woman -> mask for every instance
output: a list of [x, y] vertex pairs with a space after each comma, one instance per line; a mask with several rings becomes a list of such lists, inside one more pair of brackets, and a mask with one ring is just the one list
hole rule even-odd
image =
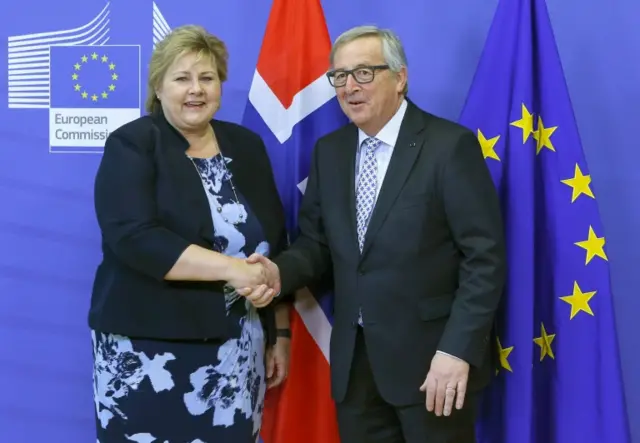
[[[94, 389], [98, 442], [238, 443], [255, 442], [259, 431], [266, 383], [281, 383], [288, 361], [288, 308], [286, 303], [269, 303], [278, 290], [277, 283], [267, 281], [262, 265], [247, 263], [250, 254], [276, 255], [286, 247], [285, 219], [264, 144], [256, 134], [237, 125], [212, 119], [220, 106], [221, 84], [227, 77], [227, 53], [224, 43], [198, 26], [187, 26], [176, 29], [154, 49], [149, 70], [149, 96], [145, 105], [149, 114], [121, 127], [109, 136], [95, 182], [95, 207], [102, 236], [103, 260], [96, 272], [89, 318], [94, 347]], [[235, 289], [260, 285], [265, 297], [254, 301], [242, 297]], [[275, 364], [279, 368], [269, 381], [267, 375]]]

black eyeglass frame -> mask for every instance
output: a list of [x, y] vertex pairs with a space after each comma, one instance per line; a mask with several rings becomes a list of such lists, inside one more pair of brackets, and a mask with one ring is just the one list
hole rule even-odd
[[[350, 74], [358, 84], [365, 84], [370, 83], [374, 80], [376, 75], [376, 71], [385, 70], [391, 68], [386, 64], [382, 65], [371, 65], [359, 66], [350, 70], [340, 69], [327, 72], [326, 75], [330, 84], [334, 87], [341, 87], [345, 86], [348, 80]], [[370, 80], [364, 81], [359, 80], [356, 75], [356, 71], [360, 71], [363, 70], [371, 70], [372, 75]], [[346, 74], [344, 84], [341, 84], [338, 86], [335, 85], [335, 75], [339, 73]]]

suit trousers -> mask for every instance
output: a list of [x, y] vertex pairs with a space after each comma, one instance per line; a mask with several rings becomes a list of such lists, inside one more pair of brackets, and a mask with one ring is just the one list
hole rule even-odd
[[[474, 426], [476, 397], [468, 395], [465, 398], [465, 406], [460, 411], [454, 408], [450, 416], [438, 416], [426, 410], [426, 395], [423, 403], [398, 407], [387, 403], [379, 394], [369, 362], [363, 329], [359, 327], [357, 334], [347, 393], [343, 401], [336, 404], [340, 438], [343, 443], [476, 443]], [[429, 369], [425, 367], [425, 377]]]

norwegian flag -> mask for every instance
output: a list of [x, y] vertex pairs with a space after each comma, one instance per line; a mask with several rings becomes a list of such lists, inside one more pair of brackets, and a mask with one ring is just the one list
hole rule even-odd
[[[311, 155], [316, 141], [319, 137], [344, 125], [347, 121], [336, 100], [335, 93], [325, 74], [328, 68], [331, 43], [320, 0], [274, 0], [242, 123], [262, 136], [271, 159], [278, 188], [287, 213], [287, 223], [292, 240], [294, 240], [299, 205], [305, 189]], [[268, 391], [261, 435], [263, 443], [339, 443], [335, 411], [330, 391], [329, 354], [329, 341], [332, 328], [333, 296], [328, 283], [323, 286], [303, 289], [296, 294], [295, 308], [291, 314], [292, 339], [289, 377], [281, 387]]]

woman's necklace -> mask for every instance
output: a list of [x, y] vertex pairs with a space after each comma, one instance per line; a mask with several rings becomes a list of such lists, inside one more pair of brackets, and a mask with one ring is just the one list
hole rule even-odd
[[[235, 198], [234, 201], [238, 207], [242, 205], [237, 195], [236, 189], [232, 179], [231, 178], [231, 173], [227, 167], [225, 158], [220, 148], [218, 147], [220, 158], [220, 162], [224, 168], [224, 172], [223, 176], [226, 177], [230, 185]], [[226, 216], [221, 213], [223, 209], [218, 200], [215, 200], [217, 205], [215, 210], [223, 216], [223, 220], [228, 223], [232, 223], [233, 225], [237, 225], [244, 222], [244, 214], [242, 213], [238, 214], [238, 220], [230, 222]], [[192, 156], [187, 155], [194, 167], [200, 179], [200, 172]]]

